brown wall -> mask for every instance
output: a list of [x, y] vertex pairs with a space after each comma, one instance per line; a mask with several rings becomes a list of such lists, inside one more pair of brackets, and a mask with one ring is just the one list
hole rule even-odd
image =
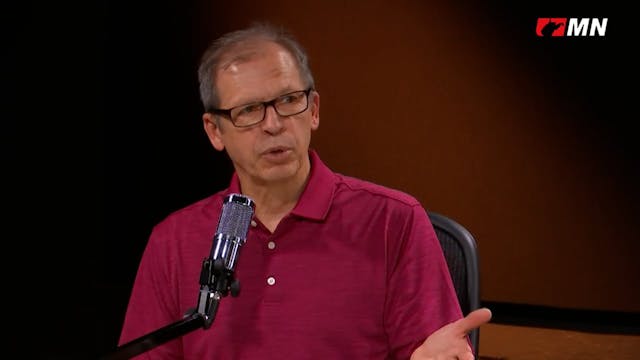
[[404, 1], [337, 1], [312, 2], [279, 0], [266, 2], [236, 1], [222, 5], [200, 4], [200, 18], [194, 20], [194, 32], [202, 49], [211, 38], [256, 20], [267, 20], [289, 28], [307, 48], [321, 98], [321, 125], [312, 143], [333, 170], [403, 190], [418, 197], [427, 209], [451, 216], [467, 227], [477, 238], [481, 259], [481, 288], [483, 300], [591, 309], [640, 311], [640, 287], [633, 285], [640, 273], [635, 254], [640, 253], [640, 237], [637, 229], [638, 201], [636, 160], [622, 142], [630, 140], [619, 127], [616, 109], [603, 110], [607, 100], [619, 96], [615, 88], [602, 89], [608, 72], [621, 72], [622, 64], [609, 67], [592, 59], [608, 45], [603, 39], [578, 39], [550, 45], [534, 35], [536, 17], [548, 15], [533, 10], [516, 15], [499, 6], [467, 7], [440, 2]]

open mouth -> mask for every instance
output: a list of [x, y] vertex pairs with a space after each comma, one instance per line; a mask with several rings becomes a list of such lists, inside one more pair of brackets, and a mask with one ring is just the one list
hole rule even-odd
[[263, 153], [263, 156], [273, 161], [280, 161], [286, 159], [291, 151], [291, 149], [282, 147], [276, 147], [278, 148], [274, 148], [270, 149]]
[[289, 151], [291, 149], [289, 149], [285, 147], [274, 147], [265, 151], [264, 154], [271, 154], [275, 155], [284, 153]]

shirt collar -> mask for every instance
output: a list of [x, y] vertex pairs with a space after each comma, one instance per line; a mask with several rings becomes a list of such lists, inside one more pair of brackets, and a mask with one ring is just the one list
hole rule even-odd
[[[296, 205], [291, 213], [298, 216], [316, 220], [323, 220], [326, 216], [331, 205], [337, 182], [335, 174], [323, 163], [315, 150], [309, 150], [310, 166], [310, 174], [306, 185]], [[231, 179], [230, 184], [226, 192], [226, 195], [233, 193], [241, 193], [239, 179], [235, 171]]]

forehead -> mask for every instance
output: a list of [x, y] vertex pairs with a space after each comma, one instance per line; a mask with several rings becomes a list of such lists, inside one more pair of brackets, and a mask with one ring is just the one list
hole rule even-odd
[[218, 68], [218, 72], [228, 70], [232, 65], [236, 65], [248, 62], [270, 56], [278, 56], [285, 60], [293, 61], [293, 59], [285, 47], [271, 40], [257, 38], [255, 39], [249, 39], [231, 46], [221, 55]]
[[237, 45], [228, 50], [226, 55], [222, 57], [216, 73], [217, 85], [222, 98], [228, 90], [248, 90], [252, 88], [267, 88], [272, 85], [276, 86], [281, 82], [297, 87], [302, 86], [298, 64], [290, 52], [279, 44], [265, 40], [254, 40]]
[[291, 54], [281, 45], [265, 39], [260, 39], [243, 42], [229, 49], [221, 58], [215, 76], [220, 108], [228, 108], [256, 101], [265, 101], [289, 91], [299, 90], [304, 85], [300, 75], [297, 62]]

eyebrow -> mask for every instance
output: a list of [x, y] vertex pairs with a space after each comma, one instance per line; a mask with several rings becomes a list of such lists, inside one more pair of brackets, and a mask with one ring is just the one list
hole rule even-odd
[[243, 102], [237, 105], [228, 108], [234, 108], [240, 106], [252, 104], [257, 103], [261, 103], [273, 100], [278, 98], [286, 94], [298, 91], [302, 91], [306, 90], [306, 88], [302, 90], [295, 90], [289, 86], [288, 86], [281, 90], [277, 96], [273, 97], [266, 98], [265, 100], [254, 100]]

